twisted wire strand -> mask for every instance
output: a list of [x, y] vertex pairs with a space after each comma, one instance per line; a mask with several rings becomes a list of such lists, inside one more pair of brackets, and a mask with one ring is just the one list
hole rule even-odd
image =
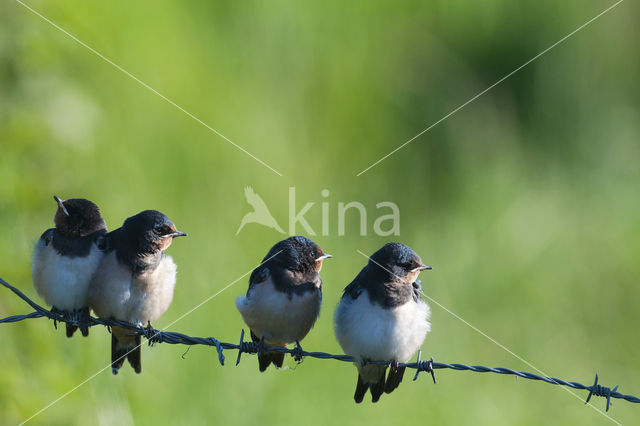
[[[276, 347], [269, 346], [259, 341], [244, 341], [244, 330], [242, 330], [239, 342], [235, 344], [221, 341], [213, 337], [199, 337], [189, 336], [182, 333], [163, 331], [112, 319], [97, 318], [86, 314], [69, 313], [47, 309], [35, 303], [21, 291], [0, 278], [0, 284], [8, 288], [33, 308], [34, 312], [23, 315], [16, 315], [0, 319], [0, 324], [17, 322], [28, 319], [45, 317], [54, 320], [54, 325], [58, 322], [63, 322], [78, 326], [89, 326], [102, 325], [107, 327], [116, 326], [130, 330], [134, 333], [145, 337], [150, 345], [157, 343], [210, 346], [216, 348], [220, 364], [224, 366], [225, 358], [223, 350], [237, 350], [236, 366], [240, 361], [243, 353], [254, 354], [265, 351], [269, 351], [290, 354], [299, 364], [307, 357], [322, 359], [331, 359], [344, 362], [354, 362], [353, 357], [346, 355], [338, 355], [321, 352], [310, 352], [303, 350], [298, 343], [294, 348]], [[532, 373], [500, 367], [471, 366], [458, 363], [449, 364], [433, 361], [433, 358], [425, 361], [421, 359], [420, 351], [416, 362], [406, 363], [399, 363], [397, 367], [404, 367], [417, 370], [413, 380], [417, 379], [420, 372], [430, 373], [432, 380], [436, 384], [435, 370], [448, 369], [459, 371], [471, 371], [481, 373], [491, 373], [513, 375], [526, 379], [540, 381], [554, 385], [565, 386], [579, 390], [589, 390], [585, 403], [589, 402], [592, 396], [604, 397], [607, 401], [606, 410], [610, 408], [611, 398], [625, 400], [632, 403], [640, 403], [640, 398], [618, 392], [618, 386], [611, 388], [600, 385], [596, 374], [594, 384], [590, 386], [577, 382], [570, 382], [558, 378], [542, 376]], [[364, 361], [368, 364], [389, 365], [388, 361]]]

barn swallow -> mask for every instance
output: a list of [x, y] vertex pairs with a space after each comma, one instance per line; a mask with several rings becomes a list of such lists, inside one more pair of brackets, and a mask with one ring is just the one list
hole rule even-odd
[[[176, 226], [163, 214], [154, 210], [147, 210], [125, 220], [123, 226], [106, 235], [106, 252], [92, 280], [89, 291], [89, 305], [99, 317], [126, 321], [139, 326], [147, 325], [151, 328], [151, 322], [157, 320], [168, 308], [172, 302], [176, 278], [176, 265], [171, 257], [163, 253], [171, 244], [174, 238], [188, 235], [177, 230]], [[141, 372], [141, 336], [133, 333], [129, 329], [113, 326], [111, 353], [112, 371], [115, 376], [126, 358], [137, 374]]]
[[[418, 276], [421, 271], [432, 268], [423, 264], [419, 256], [407, 246], [401, 243], [388, 243], [372, 255], [368, 263], [345, 289], [335, 313], [335, 333], [338, 341], [345, 353], [353, 357], [358, 371], [358, 378], [354, 398], [357, 404], [362, 401], [366, 392], [370, 390], [373, 402], [377, 402], [383, 392], [390, 393], [401, 383], [405, 367], [398, 367], [398, 363], [407, 362], [421, 346], [430, 328], [428, 320], [430, 312], [428, 305], [420, 297], [421, 288]], [[388, 361], [392, 367], [385, 381], [387, 365], [366, 364], [366, 361]]]
[[[32, 279], [37, 293], [51, 306], [53, 311], [60, 311], [88, 316], [88, 290], [91, 279], [104, 254], [101, 249], [107, 228], [97, 205], [87, 199], [73, 199], [63, 200], [54, 195], [58, 206], [54, 218], [55, 228], [47, 229], [36, 244], [32, 261]], [[71, 337], [78, 327], [66, 322], [66, 337]], [[88, 327], [81, 327], [82, 336], [88, 336], [89, 331]]]
[[[319, 315], [322, 297], [322, 281], [319, 274], [324, 260], [333, 256], [323, 252], [314, 242], [304, 236], [294, 236], [279, 242], [270, 249], [260, 266], [253, 270], [249, 280], [249, 286], [246, 296], [237, 296], [236, 306], [250, 330], [253, 341], [262, 341], [268, 345], [285, 347], [290, 343], [299, 343], [309, 332]], [[276, 352], [258, 352], [259, 370], [263, 372], [272, 363], [278, 368], [282, 367], [285, 354]]]

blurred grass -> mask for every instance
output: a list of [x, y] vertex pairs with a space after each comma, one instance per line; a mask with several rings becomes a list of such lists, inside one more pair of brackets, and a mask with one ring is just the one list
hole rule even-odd
[[[0, 5], [0, 223], [0, 276], [34, 296], [29, 267], [32, 244], [53, 221], [53, 195], [88, 198], [99, 204], [111, 230], [140, 209], [159, 208], [190, 235], [169, 248], [180, 269], [174, 304], [156, 326], [161, 328], [256, 265], [281, 234], [252, 224], [234, 235], [247, 210], [242, 189], [251, 184], [286, 230], [288, 187], [296, 186], [297, 204], [316, 203], [306, 218], [319, 233], [322, 201], [330, 203], [331, 235], [313, 237], [334, 258], [323, 268], [324, 302], [321, 318], [304, 343], [305, 349], [340, 352], [332, 332], [332, 314], [342, 289], [366, 262], [356, 250], [371, 253], [388, 240], [371, 234], [377, 201], [394, 201], [401, 209], [401, 237], [436, 269], [423, 278], [426, 293], [549, 374], [589, 384], [597, 370], [603, 384], [620, 385], [623, 392], [639, 395], [637, 282], [640, 252], [640, 174], [637, 3], [626, 2], [362, 176], [357, 173], [610, 5], [601, 1], [481, 2], [408, 0], [394, 3], [293, 2], [91, 3], [73, 1], [60, 4], [32, 1], [33, 7], [284, 174], [279, 177], [98, 58], [19, 5], [9, 1]], [[193, 348], [181, 359], [186, 348], [163, 345], [144, 349], [144, 373], [137, 377], [128, 368], [115, 378], [107, 370], [35, 418], [32, 424], [201, 424], [206, 423], [339, 424], [428, 422], [435, 424], [608, 424], [606, 419], [559, 388], [507, 377], [442, 371], [435, 387], [426, 376], [414, 384], [409, 380], [378, 404], [354, 405], [355, 368], [346, 364], [308, 359], [294, 371], [258, 373], [255, 359], [247, 355], [237, 368], [229, 351], [227, 366], [220, 368], [213, 349]], [[110, 342], [106, 330], [95, 328], [88, 339], [66, 339], [45, 320], [0, 326], [0, 424], [19, 423], [107, 365]], [[531, 369], [434, 305], [431, 331], [422, 352], [440, 361]], [[244, 279], [173, 326], [172, 330], [236, 342], [243, 323], [232, 302], [247, 288]], [[345, 236], [337, 236], [337, 203], [356, 200], [368, 207], [369, 235], [360, 238], [352, 216]], [[27, 312], [27, 306], [5, 290], [0, 297], [0, 317]], [[610, 415], [625, 425], [637, 419], [638, 406], [616, 401]]]

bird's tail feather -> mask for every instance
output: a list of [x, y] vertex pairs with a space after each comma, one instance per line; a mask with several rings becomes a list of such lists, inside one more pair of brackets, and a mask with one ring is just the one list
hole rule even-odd
[[376, 383], [369, 385], [373, 403], [377, 402], [384, 391], [385, 386], [384, 373], [381, 379]]
[[277, 368], [281, 368], [283, 364], [285, 354], [276, 352], [263, 352], [258, 354], [259, 366], [260, 371], [264, 372], [269, 365], [273, 363]]
[[354, 396], [355, 403], [361, 403], [368, 389], [369, 390], [372, 398], [372, 402], [377, 402], [382, 394], [385, 392], [385, 386], [386, 366], [378, 366], [370, 365], [361, 370], [359, 367], [358, 379]]
[[365, 384], [364, 383], [360, 374], [358, 374], [358, 378], [355, 392], [354, 397], [354, 399], [356, 403], [360, 403], [362, 402], [367, 390], [368, 390], [369, 386]]
[[141, 336], [139, 335], [131, 336], [132, 331], [115, 326], [112, 326], [112, 345], [111, 349], [112, 369], [113, 374], [116, 375], [126, 359], [138, 375], [141, 371]]
[[[77, 326], [66, 322], [66, 337], [71, 338], [79, 327], [82, 334], [85, 338], [89, 335], [89, 327], [85, 326]], [[78, 314], [81, 320], [85, 320], [89, 318], [89, 308], [86, 307], [79, 310], [74, 310], [73, 313]]]
[[78, 328], [78, 326], [73, 325], [69, 323], [66, 323], [66, 336], [70, 339]]
[[89, 327], [84, 326], [80, 326], [80, 327], [67, 323], [66, 326], [66, 334], [68, 338], [70, 338], [74, 335], [75, 331], [79, 328], [83, 337], [88, 337], [89, 333]]
[[[260, 372], [264, 372], [270, 364], [274, 364], [277, 368], [281, 368], [283, 365], [285, 354], [277, 352], [259, 352], [258, 354], [259, 368]], [[254, 342], [260, 341], [261, 339], [257, 337], [253, 331], [251, 331], [251, 337]]]
[[119, 344], [115, 334], [112, 333], [111, 355], [112, 371], [113, 374], [116, 375], [123, 364], [126, 357], [127, 347]]
[[136, 373], [139, 374], [141, 373], [141, 336], [136, 334], [135, 339], [135, 348], [131, 349], [127, 355], [127, 359], [129, 363]]
[[406, 367], [398, 367], [395, 371], [392, 369], [389, 371], [384, 390], [385, 393], [389, 394], [398, 387], [402, 380]]

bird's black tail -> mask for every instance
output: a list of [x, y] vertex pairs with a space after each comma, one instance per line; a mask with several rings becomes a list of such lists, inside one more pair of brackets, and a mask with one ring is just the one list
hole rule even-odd
[[360, 404], [363, 400], [365, 394], [369, 387], [368, 385], [364, 384], [360, 375], [359, 373], [355, 392], [354, 397], [355, 402]]
[[135, 336], [134, 344], [135, 344], [134, 348], [130, 349], [127, 355], [127, 359], [129, 363], [136, 373], [139, 374], [141, 373], [141, 338], [140, 334]]
[[384, 390], [385, 393], [389, 394], [398, 387], [402, 380], [406, 367], [399, 367], [394, 370], [393, 368], [389, 371]]
[[81, 332], [83, 336], [84, 337], [88, 337], [89, 333], [89, 328], [85, 326], [86, 327], [80, 327]]
[[78, 328], [78, 327], [69, 323], [66, 323], [66, 336], [69, 338], [71, 338], [75, 332]]
[[127, 347], [119, 344], [118, 340], [112, 331], [111, 353], [112, 371], [115, 376], [118, 372], [118, 371], [122, 366], [126, 357], [127, 351]]
[[384, 391], [385, 393], [385, 380], [386, 366], [385, 369], [381, 371], [381, 375], [376, 383], [365, 383], [362, 378], [360, 374], [358, 374], [358, 379], [354, 396], [355, 403], [361, 403], [367, 390], [369, 390], [371, 394], [372, 398], [372, 402], [377, 402]]
[[66, 337], [71, 338], [74, 334], [77, 329], [80, 328], [81, 334], [82, 332], [83, 337], [87, 337], [89, 334], [89, 328], [85, 326], [83, 326], [79, 327], [68, 323], [66, 323]]
[[[73, 325], [69, 323], [66, 323], [66, 337], [71, 338], [79, 327], [80, 328], [82, 335], [86, 338], [89, 334], [89, 327], [85, 326], [79, 326]], [[87, 319], [89, 316], [89, 308], [83, 308], [79, 310], [80, 319], [83, 320]], [[78, 311], [74, 311], [75, 314]]]
[[269, 352], [258, 353], [259, 367], [260, 371], [263, 373], [272, 362], [276, 367], [281, 368], [283, 364], [285, 353]]
[[[270, 364], [274, 364], [277, 368], [281, 368], [283, 364], [285, 355], [284, 353], [274, 352], [259, 352], [258, 354], [259, 368], [260, 372], [264, 372]], [[251, 338], [255, 342], [262, 340], [256, 336], [252, 330], [251, 333]]]
[[382, 378], [376, 383], [369, 386], [372, 397], [372, 401], [373, 403], [377, 402], [384, 391], [385, 383], [384, 377], [384, 373], [383, 372]]
[[129, 336], [129, 334], [133, 331], [113, 326], [112, 331], [111, 359], [112, 365], [112, 373], [116, 375], [126, 359], [137, 374], [141, 373], [141, 335]]

